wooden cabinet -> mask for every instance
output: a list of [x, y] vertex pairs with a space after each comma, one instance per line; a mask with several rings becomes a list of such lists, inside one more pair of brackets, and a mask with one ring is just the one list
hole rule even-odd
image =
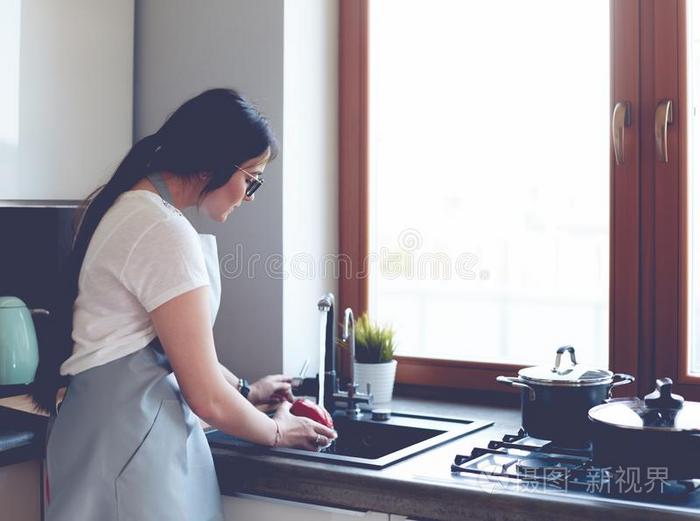
[[38, 521], [42, 520], [41, 505], [41, 492], [42, 460], [32, 460], [24, 462], [0, 467], [0, 518], [15, 521]]
[[0, 68], [3, 72], [3, 87], [0, 91], [0, 200], [81, 200], [109, 177], [132, 144], [134, 0], [35, 0], [29, 1], [7, 0], [0, 3]]
[[245, 494], [234, 496], [223, 496], [225, 519], [229, 521], [238, 521], [244, 519], [253, 519], [266, 520], [277, 519], [287, 521], [389, 521], [390, 515], [385, 513], [357, 511], [323, 506], [265, 497]]

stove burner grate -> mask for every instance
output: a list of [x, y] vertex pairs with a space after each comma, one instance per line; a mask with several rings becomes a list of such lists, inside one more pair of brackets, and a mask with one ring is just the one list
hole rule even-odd
[[516, 483], [530, 483], [545, 489], [562, 491], [575, 490], [600, 495], [645, 500], [652, 498], [658, 502], [676, 502], [700, 489], [700, 482], [696, 480], [658, 480], [645, 485], [637, 480], [638, 476], [621, 473], [621, 469], [602, 468], [592, 465], [592, 446], [576, 447], [561, 447], [547, 440], [541, 440], [529, 437], [522, 430], [516, 435], [505, 435], [502, 440], [494, 440], [488, 443], [488, 448], [475, 447], [469, 455], [456, 455], [451, 466], [452, 473], [466, 473], [490, 477], [509, 478]]

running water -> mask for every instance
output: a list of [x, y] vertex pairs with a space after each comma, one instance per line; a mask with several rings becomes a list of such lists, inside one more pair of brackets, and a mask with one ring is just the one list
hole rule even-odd
[[317, 403], [323, 407], [324, 402], [325, 380], [325, 344], [326, 326], [328, 318], [328, 312], [325, 310], [319, 310], [320, 315], [321, 314], [319, 322], [320, 326], [319, 337], [319, 361], [318, 382], [319, 386], [318, 393], [318, 399]]

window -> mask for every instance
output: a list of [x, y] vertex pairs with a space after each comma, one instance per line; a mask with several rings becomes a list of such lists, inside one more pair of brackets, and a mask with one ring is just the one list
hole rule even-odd
[[[358, 267], [352, 278], [340, 281], [341, 302], [395, 325], [400, 343], [398, 382], [495, 389], [494, 377], [527, 365], [546, 363], [558, 345], [574, 344], [582, 362], [636, 375], [639, 395], [648, 391], [656, 377], [672, 376], [686, 392], [694, 393], [700, 356], [692, 341], [697, 294], [692, 268], [695, 256], [693, 198], [693, 109], [686, 118], [686, 92], [693, 93], [694, 0], [613, 0], [609, 2], [507, 1], [496, 4], [450, 0], [362, 0], [341, 3], [341, 249]], [[665, 100], [672, 100], [672, 121], [667, 127], [668, 162], [661, 162], [656, 153], [657, 107]], [[616, 162], [610, 142], [612, 111], [616, 105], [625, 108], [619, 140], [621, 155]], [[679, 56], [690, 59], [687, 69]]]
[[378, 260], [369, 270], [369, 310], [378, 321], [395, 324], [400, 355], [433, 358], [535, 364], [550, 359], [557, 345], [575, 344], [580, 359], [602, 367], [608, 364], [609, 161], [609, 7], [603, 2], [582, 2], [573, 10], [570, 3], [556, 0], [485, 2], [454, 0], [419, 0], [384, 0], [369, 3], [369, 196], [370, 252]]

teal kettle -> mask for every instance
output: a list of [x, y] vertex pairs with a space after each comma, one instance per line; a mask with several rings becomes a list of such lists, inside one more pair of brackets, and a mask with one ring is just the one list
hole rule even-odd
[[29, 310], [26, 305], [21, 299], [11, 296], [0, 296], [0, 385], [18, 385], [31, 383], [34, 379], [39, 360], [39, 355], [37, 337], [32, 316], [34, 314], [49, 314], [48, 310], [40, 309]]

